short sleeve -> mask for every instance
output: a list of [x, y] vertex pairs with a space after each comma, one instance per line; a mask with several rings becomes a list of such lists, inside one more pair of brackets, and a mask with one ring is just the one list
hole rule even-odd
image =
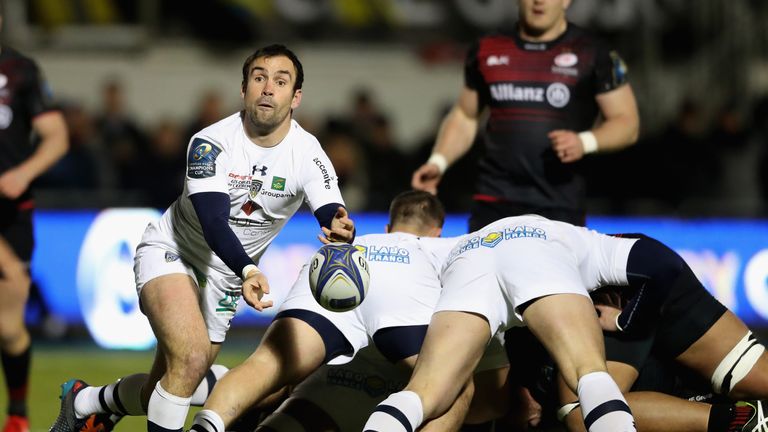
[[479, 42], [477, 41], [471, 45], [467, 52], [464, 67], [464, 78], [465, 86], [470, 89], [477, 90], [483, 86], [483, 79], [478, 66], [478, 62]]
[[627, 68], [625, 63], [618, 53], [603, 46], [599, 45], [597, 49], [595, 63], [595, 89], [596, 93], [602, 93], [613, 90], [628, 82], [627, 77]]
[[195, 136], [191, 141], [187, 152], [186, 187], [189, 195], [201, 192], [220, 192], [228, 194], [229, 190], [226, 176], [228, 171], [229, 155], [213, 140], [203, 136]]
[[305, 195], [305, 199], [310, 208], [313, 212], [324, 205], [334, 203], [344, 204], [338, 185], [338, 179], [334, 169], [328, 157], [318, 144], [307, 155], [308, 160], [304, 162], [302, 171], [302, 184]]
[[41, 71], [34, 62], [30, 62], [28, 68], [28, 77], [27, 96], [25, 100], [29, 112], [32, 117], [39, 115], [46, 112], [58, 109], [53, 102], [52, 92], [47, 82], [44, 78]]

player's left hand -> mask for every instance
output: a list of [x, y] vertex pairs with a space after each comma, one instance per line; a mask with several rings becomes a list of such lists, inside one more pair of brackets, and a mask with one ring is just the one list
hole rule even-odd
[[598, 312], [598, 320], [601, 327], [604, 331], [615, 332], [620, 331], [616, 325], [616, 317], [623, 311], [620, 309], [612, 306], [600, 304], [594, 304], [595, 308]]
[[16, 168], [7, 171], [0, 176], [0, 196], [10, 199], [16, 199], [28, 188], [30, 181], [20, 169]]
[[568, 130], [554, 130], [547, 135], [551, 142], [553, 150], [562, 163], [571, 163], [580, 160], [584, 155], [583, 143], [579, 137], [575, 132]]
[[263, 272], [256, 270], [252, 270], [243, 282], [242, 289], [243, 298], [245, 299], [246, 303], [258, 311], [262, 311], [267, 308], [273, 306], [273, 301], [263, 301], [261, 300], [264, 295], [269, 293], [269, 285], [266, 277]]
[[350, 219], [347, 211], [344, 207], [340, 206], [331, 222], [331, 228], [321, 227], [323, 234], [318, 236], [319, 240], [324, 244], [327, 244], [335, 242], [342, 242], [347, 243], [351, 242], [354, 237], [354, 222]]

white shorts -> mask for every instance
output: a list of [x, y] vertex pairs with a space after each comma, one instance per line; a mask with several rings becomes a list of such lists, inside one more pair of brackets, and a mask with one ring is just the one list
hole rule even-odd
[[349, 363], [358, 351], [368, 345], [369, 339], [364, 324], [355, 313], [355, 310], [344, 312], [333, 312], [322, 307], [314, 298], [309, 286], [308, 271], [309, 267], [306, 263], [302, 268], [297, 279], [284, 302], [280, 306], [278, 313], [292, 309], [307, 310], [318, 314], [329, 320], [344, 336], [354, 349], [350, 355], [341, 355], [331, 360], [327, 363], [337, 365]]
[[627, 285], [626, 266], [630, 249], [636, 240], [609, 236], [584, 228], [535, 216], [525, 216], [503, 219], [465, 237], [454, 249], [442, 274], [443, 292], [435, 311], [461, 311], [479, 314], [489, 320], [491, 335], [511, 327], [524, 325], [518, 308], [531, 300], [554, 294], [576, 294], [588, 296], [588, 292], [604, 284]]
[[208, 333], [211, 342], [219, 343], [224, 341], [232, 319], [235, 314], [242, 290], [242, 280], [232, 273], [224, 273], [208, 267], [194, 267], [188, 262], [182, 258], [176, 243], [157, 230], [153, 224], [149, 224], [137, 249], [134, 261], [134, 269], [137, 292], [140, 297], [141, 291], [146, 283], [158, 277], [170, 274], [187, 274], [196, 283], [200, 296], [200, 308], [204, 318]]

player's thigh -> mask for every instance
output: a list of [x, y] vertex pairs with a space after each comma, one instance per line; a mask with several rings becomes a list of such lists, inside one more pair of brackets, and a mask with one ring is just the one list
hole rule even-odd
[[199, 352], [207, 352], [209, 344], [205, 323], [200, 309], [199, 296], [195, 282], [186, 274], [175, 273], [160, 276], [145, 283], [140, 291], [140, 301], [142, 310], [147, 317], [158, 340], [158, 345], [164, 354], [171, 355], [192, 350]]
[[273, 374], [279, 385], [295, 383], [304, 378], [322, 365], [325, 357], [325, 348], [323, 339], [316, 329], [301, 319], [287, 317], [276, 319], [268, 328], [259, 346], [254, 352], [240, 367], [251, 369], [260, 374]]
[[434, 314], [412, 376], [407, 388], [417, 392], [420, 396], [427, 412], [436, 407], [447, 408], [453, 401], [472, 374], [480, 359], [490, 338], [490, 328], [485, 318], [473, 313], [450, 311], [442, 311]]
[[606, 369], [604, 357], [604, 344], [601, 330], [597, 321], [595, 309], [588, 296], [577, 294], [558, 294], [537, 299], [524, 310], [523, 317], [526, 324], [547, 349], [555, 361], [570, 387], [575, 389], [578, 378], [589, 372]]
[[[732, 312], [726, 311], [714, 324], [710, 329], [679, 356], [677, 358], [682, 364], [695, 370], [705, 377], [709, 378], [714, 374], [715, 370], [723, 360], [744, 337], [749, 330], [743, 322]], [[763, 352], [744, 378], [736, 384], [731, 395], [762, 399], [768, 397], [768, 353]]]
[[749, 331], [742, 321], [730, 311], [726, 311], [703, 335], [678, 356], [677, 360], [707, 377], [712, 375], [721, 361]]

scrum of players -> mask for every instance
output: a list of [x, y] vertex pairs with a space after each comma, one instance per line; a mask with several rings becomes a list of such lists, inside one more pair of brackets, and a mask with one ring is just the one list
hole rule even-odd
[[[660, 242], [642, 235], [611, 236], [536, 215], [504, 217], [468, 234], [453, 238], [440, 238], [445, 215], [437, 198], [428, 192], [407, 191], [393, 199], [386, 233], [357, 235], [338, 188], [333, 167], [316, 139], [291, 118], [302, 97], [303, 68], [294, 54], [284, 46], [274, 45], [258, 50], [244, 62], [241, 89], [244, 109], [197, 133], [190, 142], [184, 194], [146, 231], [137, 251], [135, 265], [138, 296], [159, 341], [153, 368], [98, 387], [73, 378], [62, 386], [61, 409], [51, 432], [113, 431], [125, 415], [146, 416], [148, 432], [182, 431], [191, 405], [202, 405], [189, 430], [211, 432], [238, 430], [273, 432], [363, 431], [367, 432], [524, 430], [557, 427], [594, 432], [657, 431], [768, 431], [764, 400], [768, 398], [768, 354], [744, 324], [707, 292], [680, 256]], [[241, 364], [229, 370], [214, 364], [240, 297], [257, 310], [272, 307], [268, 278], [257, 266], [260, 255], [303, 202], [308, 204], [321, 226], [321, 243], [352, 242], [366, 259], [371, 273], [366, 297], [356, 308], [343, 312], [329, 311], [317, 302], [310, 287], [310, 263], [306, 264], [256, 350]]]

